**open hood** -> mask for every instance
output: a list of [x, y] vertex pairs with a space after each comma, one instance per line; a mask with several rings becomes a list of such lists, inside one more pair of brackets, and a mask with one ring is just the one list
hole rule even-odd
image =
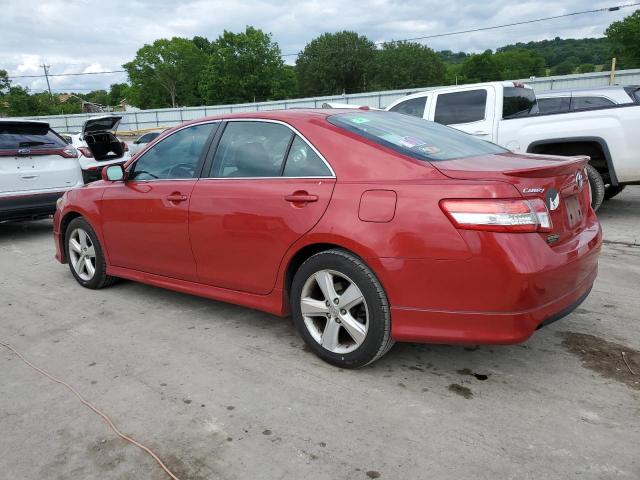
[[116, 130], [122, 118], [121, 116], [101, 116], [99, 117], [93, 117], [89, 119], [84, 123], [82, 131], [83, 136], [88, 133], [94, 133], [104, 131], [111, 131]]

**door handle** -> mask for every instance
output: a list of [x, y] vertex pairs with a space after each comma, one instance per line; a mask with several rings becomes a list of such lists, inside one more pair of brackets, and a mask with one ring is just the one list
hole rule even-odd
[[476, 136], [483, 135], [489, 135], [489, 132], [487, 131], [478, 130], [473, 132], [472, 135]]
[[38, 175], [22, 175], [21, 178], [26, 179], [33, 179], [38, 177]]
[[187, 200], [189, 198], [185, 195], [181, 194], [178, 192], [174, 192], [166, 197], [168, 201], [173, 202], [182, 202]]
[[305, 203], [316, 202], [320, 198], [316, 195], [312, 195], [307, 193], [308, 192], [295, 192], [294, 194], [288, 195], [284, 197], [285, 201], [293, 203]]

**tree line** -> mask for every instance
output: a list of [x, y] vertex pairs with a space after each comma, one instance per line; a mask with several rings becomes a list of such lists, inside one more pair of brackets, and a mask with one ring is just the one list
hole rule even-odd
[[[610, 24], [603, 38], [559, 39], [514, 44], [476, 54], [447, 51], [436, 52], [423, 44], [412, 42], [390, 42], [377, 45], [365, 36], [351, 31], [323, 34], [309, 42], [298, 55], [294, 65], [287, 65], [283, 60], [280, 48], [271, 35], [251, 26], [238, 33], [225, 31], [213, 41], [204, 37], [160, 39], [139, 49], [133, 59], [123, 65], [128, 75], [128, 84], [112, 84], [109, 91], [100, 90], [84, 94], [75, 94], [75, 98], [104, 105], [115, 105], [125, 98], [129, 104], [142, 108], [151, 108], [244, 103], [302, 97], [480, 82], [589, 72], [609, 68], [612, 56], [618, 57], [618, 68], [640, 68], [640, 9], [623, 20]], [[67, 113], [78, 113], [80, 100], [73, 102], [43, 93], [31, 94], [27, 89], [11, 83], [4, 70], [0, 70], [0, 112], [13, 116]]]

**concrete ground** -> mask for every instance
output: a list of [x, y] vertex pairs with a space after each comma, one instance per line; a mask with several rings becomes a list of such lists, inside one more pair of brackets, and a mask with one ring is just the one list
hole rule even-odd
[[[607, 241], [602, 252], [599, 278], [589, 299], [567, 318], [539, 331], [524, 345], [507, 347], [471, 347], [398, 344], [380, 361], [361, 371], [345, 371], [326, 365], [306, 350], [288, 318], [284, 320], [255, 311], [128, 282], [100, 291], [83, 290], [65, 267], [54, 262], [50, 221], [0, 225], [0, 341], [12, 344], [33, 362], [73, 385], [107, 414], [126, 433], [154, 449], [181, 480], [220, 479], [568, 479], [640, 479], [640, 299], [640, 187], [633, 187], [605, 205], [600, 213]], [[62, 386], [47, 380], [0, 347], [0, 477], [16, 479], [163, 479], [167, 477], [146, 454], [115, 436], [105, 423]]]

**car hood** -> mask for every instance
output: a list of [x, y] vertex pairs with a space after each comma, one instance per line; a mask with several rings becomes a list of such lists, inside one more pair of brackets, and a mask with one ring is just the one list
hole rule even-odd
[[87, 133], [93, 133], [103, 131], [111, 131], [116, 130], [122, 118], [121, 116], [102, 116], [98, 117], [93, 117], [89, 119], [84, 123], [82, 133], [83, 131], [83, 135]]

